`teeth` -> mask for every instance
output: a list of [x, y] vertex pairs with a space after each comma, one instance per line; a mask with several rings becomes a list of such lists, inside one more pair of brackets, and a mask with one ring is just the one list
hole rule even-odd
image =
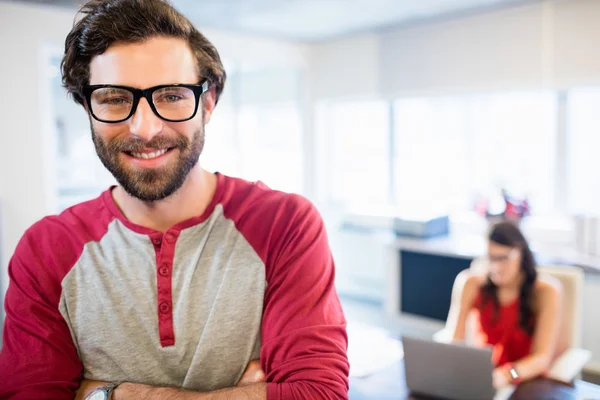
[[132, 154], [135, 158], [144, 159], [152, 159], [160, 156], [166, 153], [168, 149], [165, 149], [154, 152], [148, 153], [132, 153]]

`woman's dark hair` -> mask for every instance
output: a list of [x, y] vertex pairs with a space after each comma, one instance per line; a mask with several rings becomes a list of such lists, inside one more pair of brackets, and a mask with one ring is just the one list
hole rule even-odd
[[[513, 247], [519, 249], [521, 253], [521, 270], [524, 274], [524, 281], [521, 287], [520, 292], [519, 326], [528, 334], [532, 334], [534, 329], [533, 313], [533, 290], [537, 275], [535, 259], [527, 241], [518, 227], [514, 224], [510, 222], [501, 222], [494, 225], [491, 230], [488, 237], [489, 241], [501, 245]], [[498, 288], [488, 276], [487, 281], [482, 288], [482, 292], [484, 299], [493, 301], [497, 317], [500, 304], [497, 293]]]
[[114, 43], [138, 43], [154, 37], [171, 37], [183, 39], [187, 41], [197, 61], [199, 81], [206, 78], [215, 88], [217, 102], [222, 92], [226, 79], [226, 74], [219, 55], [212, 43], [195, 28], [191, 22], [176, 10], [166, 0], [91, 0], [82, 6], [79, 12], [83, 17], [77, 21], [65, 40], [65, 50], [61, 65], [63, 85], [78, 104], [83, 104], [82, 89], [89, 84], [89, 66], [92, 58], [103, 53]]

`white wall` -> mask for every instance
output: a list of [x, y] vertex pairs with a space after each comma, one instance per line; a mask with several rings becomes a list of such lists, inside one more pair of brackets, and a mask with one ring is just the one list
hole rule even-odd
[[203, 29], [199, 26], [202, 33], [215, 45], [219, 52], [222, 59], [232, 62], [242, 62], [245, 70], [256, 69], [261, 69], [267, 65], [273, 67], [296, 67], [300, 68], [306, 66], [309, 46], [295, 44], [281, 40], [268, 39], [263, 37], [255, 37], [248, 35], [244, 35], [210, 29]]
[[555, 0], [442, 22], [387, 31], [376, 35], [362, 35], [311, 47], [311, 70], [314, 74], [312, 86], [315, 99], [370, 97], [377, 95], [391, 98], [404, 95], [496, 90], [512, 90], [567, 87], [575, 85], [600, 84], [600, 47], [596, 42], [600, 35], [600, 2], [595, 0]]
[[[0, 162], [0, 204], [2, 208], [0, 260], [0, 292], [2, 300], [8, 283], [6, 267], [18, 241], [27, 228], [52, 210], [55, 193], [52, 145], [53, 122], [48, 104], [49, 90], [44, 68], [44, 49], [49, 48], [61, 51], [67, 34], [71, 28], [74, 18], [74, 11], [45, 6], [0, 1], [0, 85], [9, 95], [0, 97], [0, 119], [2, 126], [0, 137], [0, 148], [4, 150]], [[217, 46], [224, 60], [248, 70], [270, 66], [303, 68], [306, 62], [306, 47], [281, 41], [237, 35], [211, 30], [202, 31]]]
[[590, 84], [600, 84], [600, 47], [597, 42], [600, 37], [600, 2], [593, 0], [573, 0], [569, 1], [563, 0], [553, 6], [554, 34], [553, 53], [555, 84], [562, 87]]
[[311, 46], [310, 51], [310, 61], [309, 68], [311, 76], [310, 85], [312, 99], [335, 97], [362, 96], [378, 95], [379, 91], [381, 78], [378, 73], [380, 51], [379, 47], [380, 39], [378, 35], [364, 35]]
[[381, 36], [380, 73], [382, 85], [379, 90], [388, 94], [430, 91], [483, 90], [507, 87], [539, 87], [541, 83], [545, 48], [543, 38], [543, 5], [535, 5], [449, 22], [386, 33]]

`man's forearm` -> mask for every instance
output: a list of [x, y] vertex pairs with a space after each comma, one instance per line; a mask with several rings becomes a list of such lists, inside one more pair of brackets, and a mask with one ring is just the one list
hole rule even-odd
[[113, 392], [113, 400], [266, 400], [266, 383], [258, 383], [245, 386], [203, 393], [187, 391], [173, 388], [159, 388], [145, 385], [129, 383], [123, 383]]
[[[159, 388], [141, 384], [127, 383], [127, 382], [120, 385], [113, 393], [113, 400], [153, 400], [157, 399], [164, 400], [266, 400], [266, 383], [259, 383], [211, 392], [201, 393], [172, 388]], [[82, 400], [94, 389], [106, 385], [106, 382], [84, 380], [77, 394], [76, 400]]]

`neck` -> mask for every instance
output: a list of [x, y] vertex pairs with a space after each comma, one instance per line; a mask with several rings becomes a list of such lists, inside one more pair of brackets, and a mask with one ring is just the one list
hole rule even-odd
[[172, 195], [162, 200], [153, 202], [146, 202], [131, 196], [120, 186], [114, 189], [112, 195], [115, 202], [129, 221], [147, 228], [163, 232], [175, 225], [190, 218], [202, 215], [210, 203], [216, 190], [217, 182], [217, 176], [202, 169], [198, 163], [187, 176], [183, 185]]

